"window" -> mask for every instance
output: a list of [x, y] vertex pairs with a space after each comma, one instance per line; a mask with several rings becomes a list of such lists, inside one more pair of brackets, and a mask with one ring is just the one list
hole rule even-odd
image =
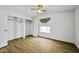
[[40, 26], [40, 32], [49, 33], [50, 33], [50, 26]]

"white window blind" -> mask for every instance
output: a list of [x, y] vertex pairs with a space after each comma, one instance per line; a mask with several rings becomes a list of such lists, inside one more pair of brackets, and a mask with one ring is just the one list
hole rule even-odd
[[40, 32], [49, 33], [50, 33], [50, 26], [40, 26]]

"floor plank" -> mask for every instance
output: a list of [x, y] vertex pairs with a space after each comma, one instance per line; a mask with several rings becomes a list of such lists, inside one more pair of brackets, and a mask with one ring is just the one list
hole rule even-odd
[[3, 53], [78, 53], [79, 52], [79, 48], [78, 50], [75, 45], [68, 43], [66, 43], [54, 40], [44, 38], [40, 37], [36, 37], [28, 36], [30, 37], [26, 37], [25, 39], [19, 38], [21, 39], [16, 39], [8, 42], [8, 46], [1, 48], [0, 47], [0, 52]]

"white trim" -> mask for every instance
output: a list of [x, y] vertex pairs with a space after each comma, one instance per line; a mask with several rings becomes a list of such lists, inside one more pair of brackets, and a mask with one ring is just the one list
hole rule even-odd
[[25, 40], [25, 19], [23, 19], [23, 37]]

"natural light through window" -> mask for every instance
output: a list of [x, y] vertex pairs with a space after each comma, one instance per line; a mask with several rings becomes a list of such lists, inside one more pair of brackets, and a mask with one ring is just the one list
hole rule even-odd
[[50, 26], [40, 26], [40, 32], [49, 33], [50, 33]]

